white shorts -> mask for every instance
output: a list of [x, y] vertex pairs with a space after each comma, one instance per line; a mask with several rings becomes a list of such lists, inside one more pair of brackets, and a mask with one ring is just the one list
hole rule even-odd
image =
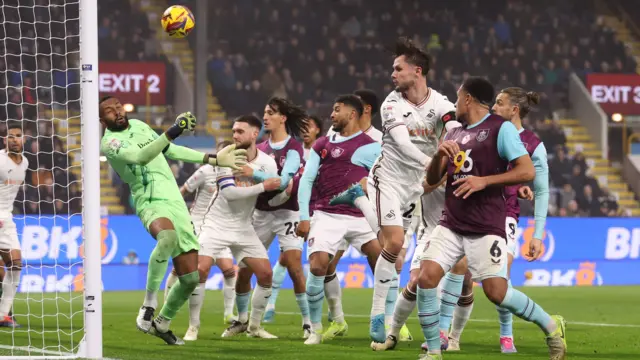
[[367, 185], [368, 198], [376, 213], [379, 226], [402, 226], [406, 231], [411, 225], [412, 215], [423, 189], [421, 185], [411, 187], [409, 186], [382, 180], [376, 176], [369, 174]]
[[255, 232], [252, 228], [242, 231], [230, 231], [224, 232], [203, 227], [198, 239], [200, 244], [199, 255], [213, 258], [214, 260], [220, 258], [234, 258], [239, 265], [244, 258], [253, 258], [268, 259], [268, 255], [267, 251]]
[[[219, 252], [217, 256], [214, 257], [217, 259], [233, 259], [233, 256], [231, 250], [227, 247], [220, 252]], [[199, 235], [202, 231], [201, 230], [203, 225], [201, 220], [200, 223], [194, 223], [195, 231], [195, 232], [200, 240]], [[193, 222], [193, 218], [192, 216], [192, 220]]]
[[506, 217], [506, 230], [505, 228], [507, 243], [507, 251], [513, 256], [515, 256], [517, 245], [516, 232], [518, 223], [516, 219], [511, 217]]
[[17, 229], [15, 224], [12, 219], [0, 219], [0, 249], [5, 250], [20, 250], [21, 248], [20, 243], [18, 238]]
[[438, 225], [429, 236], [424, 251], [420, 257], [420, 261], [430, 260], [439, 264], [446, 274], [461, 259], [466, 255], [468, 262], [468, 267], [473, 277], [474, 281], [481, 281], [488, 278], [499, 277], [507, 278], [507, 245], [505, 239], [495, 235], [475, 236], [465, 236], [457, 234], [449, 229], [442, 226]]
[[276, 235], [278, 236], [278, 241], [282, 252], [290, 250], [302, 250], [304, 239], [298, 237], [295, 233], [299, 220], [299, 212], [283, 209], [272, 211], [265, 211], [255, 210], [253, 216], [253, 226], [260, 240], [266, 249], [269, 249]]
[[356, 249], [361, 252], [362, 246], [371, 241], [376, 240], [376, 236], [371, 229], [366, 219], [362, 217], [356, 217], [348, 215], [327, 213], [322, 211], [315, 211], [311, 220], [310, 227], [310, 231], [307, 242], [308, 246], [307, 253], [308, 256], [315, 252], [325, 252], [334, 256], [339, 249], [343, 240]]

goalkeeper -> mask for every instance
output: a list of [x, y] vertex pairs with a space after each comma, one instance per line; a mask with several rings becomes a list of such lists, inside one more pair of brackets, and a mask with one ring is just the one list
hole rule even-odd
[[[149, 233], [156, 239], [157, 243], [149, 258], [145, 299], [137, 317], [137, 328], [142, 331], [159, 337], [171, 345], [183, 345], [183, 341], [175, 336], [169, 329], [170, 322], [195, 289], [199, 282], [197, 267], [199, 245], [188, 210], [166, 158], [193, 163], [201, 163], [237, 169], [246, 163], [246, 150], [236, 150], [234, 145], [227, 146], [216, 155], [206, 154], [170, 143], [186, 130], [194, 130], [196, 118], [189, 112], [180, 114], [173, 125], [160, 136], [144, 122], [128, 118], [119, 99], [112, 97], [105, 97], [100, 100], [100, 121], [106, 128], [101, 141], [101, 150], [114, 170], [130, 187], [136, 212]], [[157, 294], [168, 267], [168, 261], [171, 257], [179, 279], [178, 283], [172, 287], [157, 318], [153, 320], [154, 312], [158, 305]]]

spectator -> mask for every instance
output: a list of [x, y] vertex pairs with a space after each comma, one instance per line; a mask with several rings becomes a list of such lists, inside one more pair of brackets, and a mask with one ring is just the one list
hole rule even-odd
[[563, 186], [558, 198], [559, 200], [558, 206], [561, 208], [568, 208], [571, 201], [575, 201], [576, 197], [576, 193], [570, 183], [565, 183]]
[[282, 79], [279, 74], [277, 74], [275, 66], [270, 63], [267, 67], [267, 71], [263, 74], [260, 80], [264, 94], [268, 97], [272, 96], [275, 91], [282, 85]]
[[601, 210], [600, 201], [593, 195], [593, 191], [590, 185], [584, 185], [582, 196], [579, 197], [578, 202], [579, 208], [583, 216], [588, 216], [595, 217], [604, 216]]

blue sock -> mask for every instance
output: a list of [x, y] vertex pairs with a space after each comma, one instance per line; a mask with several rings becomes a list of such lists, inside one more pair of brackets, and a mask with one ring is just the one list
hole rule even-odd
[[398, 295], [398, 290], [399, 276], [395, 276], [390, 283], [389, 291], [386, 298], [385, 305], [385, 325], [391, 325], [391, 323], [393, 316]]
[[309, 304], [307, 298], [307, 294], [305, 293], [298, 293], [300, 294], [295, 294], [297, 304], [298, 304], [303, 320], [303, 324], [310, 324], [310, 315]]
[[236, 305], [238, 312], [238, 320], [243, 323], [248, 321], [249, 312], [250, 292], [244, 293], [236, 293]]
[[313, 329], [322, 328], [322, 315], [324, 296], [324, 282], [325, 276], [316, 276], [310, 273], [307, 279], [306, 286], [306, 292], [310, 316], [311, 324]]
[[541, 307], [523, 293], [516, 289], [512, 288], [508, 288], [505, 298], [500, 306], [509, 310], [521, 319], [534, 323], [540, 327], [546, 335], [549, 335], [552, 331], [551, 327], [555, 324], [548, 313], [545, 312], [542, 307]]
[[453, 313], [457, 304], [462, 291], [462, 288], [464, 279], [464, 275], [457, 275], [449, 272], [445, 275], [441, 289], [442, 288], [440, 311], [439, 329], [448, 332], [451, 324]]
[[283, 282], [286, 275], [286, 268], [277, 261], [273, 268], [272, 289], [272, 294], [267, 305], [267, 309], [274, 309], [276, 303], [280, 288]]
[[[500, 329], [500, 337], [513, 337], [513, 316], [510, 310], [497, 305], [496, 308], [498, 312], [499, 317]], [[508, 287], [510, 288], [512, 287], [510, 279], [508, 282]]]
[[438, 290], [437, 288], [431, 289], [422, 289], [418, 287], [417, 292], [417, 299], [418, 315], [423, 334], [429, 349], [429, 353], [437, 354], [441, 352], [440, 348], [439, 325], [440, 310], [437, 296]]

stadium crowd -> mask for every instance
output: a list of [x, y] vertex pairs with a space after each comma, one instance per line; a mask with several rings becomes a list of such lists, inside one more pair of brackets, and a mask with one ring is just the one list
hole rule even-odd
[[[14, 205], [14, 214], [76, 214], [81, 212], [81, 182], [72, 171], [68, 171], [71, 161], [66, 145], [67, 130], [59, 128], [52, 120], [53, 111], [57, 110], [69, 117], [78, 115], [80, 109], [79, 54], [79, 11], [78, 2], [59, 0], [6, 0], [1, 3], [0, 20], [0, 33], [4, 46], [0, 52], [0, 108], [0, 134], [6, 134], [7, 121], [18, 121], [22, 123], [25, 142], [24, 153], [29, 162], [29, 168], [23, 189]], [[99, 38], [100, 60], [141, 61], [154, 60], [155, 49], [149, 41], [150, 35], [149, 25], [145, 14], [135, 11], [127, 0], [100, 0], [99, 4]], [[0, 140], [0, 149], [5, 147], [3, 136]]]
[[[525, 125], [538, 133], [549, 151], [552, 191], [550, 214], [557, 216], [615, 216], [621, 213], [615, 198], [591, 176], [583, 156], [569, 157], [563, 128], [556, 121], [543, 121], [553, 117], [554, 111], [566, 107], [568, 77], [573, 71], [582, 76], [590, 72], [634, 72], [636, 65], [628, 50], [602, 25], [589, 4], [577, 0], [558, 2], [542, 0], [533, 4], [523, 1], [496, 1], [480, 6], [479, 2], [399, 1], [365, 2], [361, 0], [340, 0], [327, 7], [322, 0], [223, 0], [210, 7], [208, 20], [210, 53], [208, 73], [215, 95], [230, 118], [249, 111], [261, 114], [264, 102], [272, 95], [286, 96], [305, 106], [310, 114], [316, 114], [326, 119], [332, 99], [338, 94], [364, 88], [374, 89], [381, 100], [392, 90], [389, 79], [390, 57], [384, 47], [400, 35], [408, 35], [432, 53], [433, 63], [428, 84], [454, 101], [456, 90], [462, 80], [471, 75], [486, 75], [499, 88], [515, 85], [540, 92], [542, 103], [525, 121]], [[80, 186], [74, 174], [65, 170], [70, 163], [65, 145], [48, 116], [48, 111], [62, 106], [69, 111], [79, 110], [78, 43], [78, 4], [57, 0], [7, 0], [0, 18], [6, 25], [0, 28], [0, 37], [6, 38], [6, 48], [0, 59], [0, 69], [7, 76], [0, 76], [0, 133], [6, 119], [23, 121], [26, 139], [25, 150], [31, 164], [23, 204], [16, 204], [16, 211], [29, 213], [80, 212]], [[99, 59], [115, 61], [154, 61], [158, 58], [146, 15], [132, 8], [127, 0], [105, 0], [99, 2]], [[195, 169], [175, 162], [171, 167], [181, 185]], [[180, 1], [195, 9], [195, 1]], [[20, 22], [3, 21], [10, 18], [21, 18]], [[124, 191], [122, 199], [124, 205], [129, 203]], [[530, 207], [523, 203], [524, 214]]]

